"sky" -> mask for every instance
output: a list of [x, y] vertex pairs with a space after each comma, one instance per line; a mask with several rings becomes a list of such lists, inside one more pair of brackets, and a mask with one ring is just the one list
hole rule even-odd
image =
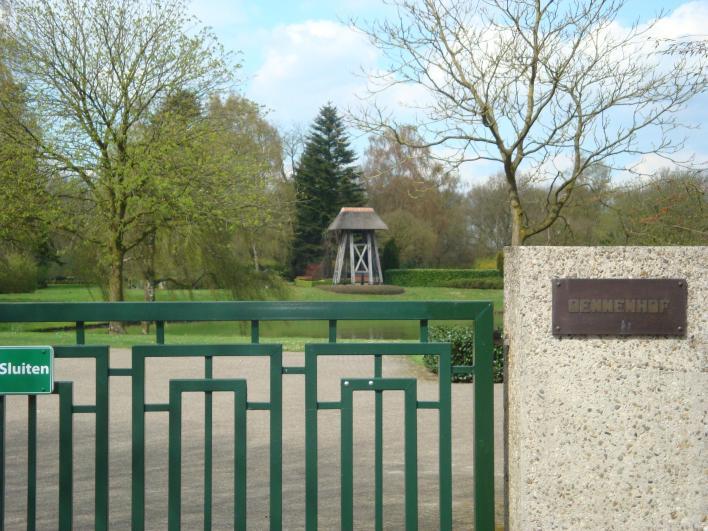
[[[377, 20], [390, 16], [392, 9], [380, 0], [192, 0], [191, 11], [203, 24], [211, 27], [226, 49], [237, 53], [242, 66], [239, 72], [239, 90], [247, 97], [264, 106], [272, 123], [283, 130], [296, 126], [308, 127], [323, 104], [331, 102], [343, 111], [360, 106], [368, 82], [362, 73], [382, 66], [381, 54], [348, 25], [351, 20], [363, 22]], [[693, 34], [708, 34], [708, 0], [685, 2], [677, 0], [627, 0], [617, 22], [628, 27], [635, 21], [645, 22], [660, 15], [662, 37], [677, 37]], [[686, 136], [685, 154], [694, 157], [699, 164], [708, 164], [708, 141], [698, 125], [708, 119], [708, 95], [704, 94], [692, 101], [681, 116], [697, 128], [681, 133]], [[467, 185], [482, 181], [500, 169], [489, 162], [464, 165], [459, 171]], [[364, 133], [350, 130], [354, 148], [361, 154], [367, 145]], [[642, 169], [648, 171], [667, 165], [664, 160], [649, 156], [641, 161]]]

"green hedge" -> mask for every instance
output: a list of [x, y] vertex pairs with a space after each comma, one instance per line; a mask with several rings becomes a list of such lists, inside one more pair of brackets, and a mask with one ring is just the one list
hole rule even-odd
[[494, 269], [389, 269], [384, 272], [384, 279], [386, 284], [392, 284], [407, 287], [445, 287], [447, 283], [454, 280], [469, 279], [494, 278], [501, 278], [498, 271]]
[[504, 285], [504, 280], [501, 276], [497, 278], [484, 278], [460, 279], [452, 280], [444, 284], [444, 287], [468, 289], [503, 289]]
[[295, 277], [294, 282], [295, 286], [300, 287], [311, 287], [323, 285], [332, 285], [332, 279], [325, 279], [313, 280], [309, 278], [305, 277]]
[[[468, 327], [439, 325], [430, 327], [429, 336], [430, 341], [452, 343], [452, 366], [464, 365], [469, 366], [474, 365], [474, 333], [472, 328]], [[493, 358], [493, 365], [494, 383], [503, 383], [503, 335], [501, 330], [495, 330], [493, 340], [494, 347]], [[423, 355], [424, 366], [437, 375], [438, 367], [438, 356], [430, 355]], [[469, 382], [473, 380], [473, 375], [453, 375], [453, 382]]]
[[38, 286], [38, 269], [36, 264], [32, 258], [19, 254], [12, 254], [0, 257], [0, 293], [17, 293], [32, 292], [36, 290]]
[[315, 288], [334, 293], [345, 294], [356, 294], [379, 295], [397, 295], [405, 293], [405, 289], [401, 287], [397, 286], [374, 284], [345, 284], [333, 285], [316, 285]]

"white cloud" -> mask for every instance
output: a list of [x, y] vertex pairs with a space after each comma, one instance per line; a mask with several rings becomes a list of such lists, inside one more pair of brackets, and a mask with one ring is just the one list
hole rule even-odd
[[356, 74], [359, 70], [373, 68], [377, 60], [377, 52], [362, 35], [342, 24], [327, 20], [311, 20], [303, 23], [280, 26], [272, 30], [266, 44], [265, 60], [253, 77], [247, 92], [250, 97], [272, 109], [275, 120], [281, 123], [302, 122], [309, 123], [314, 117], [319, 107], [329, 101], [342, 108], [352, 105], [356, 100], [356, 96], [366, 84], [366, 80]]
[[690, 35], [700, 35], [705, 36], [708, 31], [708, 2], [704, 1], [696, 1], [683, 4], [678, 7], [668, 15], [658, 20], [655, 26], [652, 30], [652, 36], [659, 38], [669, 38], [673, 39]]
[[627, 165], [627, 170], [619, 172], [615, 179], [620, 182], [630, 180], [638, 176], [643, 177], [655, 175], [659, 171], [665, 169], [684, 169], [689, 167], [704, 170], [708, 169], [708, 156], [705, 154], [692, 152], [687, 150], [682, 150], [669, 158], [653, 153], [646, 154], [636, 159]]
[[[358, 108], [370, 104], [365, 99], [372, 85], [370, 77], [379, 73], [380, 53], [363, 34], [344, 24], [328, 20], [310, 20], [305, 22], [276, 27], [266, 35], [259, 35], [265, 49], [263, 62], [252, 77], [246, 95], [272, 109], [272, 118], [281, 125], [295, 123], [309, 123], [315, 116], [320, 106], [331, 101], [343, 111], [350, 108]], [[430, 97], [422, 87], [413, 85], [395, 85], [377, 96], [376, 101], [384, 108], [391, 109], [399, 121], [413, 123], [415, 112], [409, 108], [429, 101]]]
[[653, 174], [659, 170], [675, 166], [675, 164], [670, 160], [657, 154], [652, 153], [646, 154], [629, 165], [629, 169], [639, 175], [649, 175]]
[[[240, 37], [247, 38], [251, 48], [258, 49], [258, 55], [246, 55], [246, 62], [256, 60], [259, 64], [248, 81], [246, 95], [272, 110], [271, 118], [277, 125], [288, 126], [294, 123], [310, 124], [320, 106], [330, 100], [341, 109], [366, 107], [371, 101], [361, 99], [371, 87], [371, 76], [382, 73], [383, 61], [381, 53], [369, 43], [366, 37], [343, 23], [323, 19], [306, 21], [269, 28], [252, 28]], [[650, 33], [652, 37], [661, 39], [708, 33], [708, 1], [685, 3], [657, 21]], [[421, 86], [398, 84], [376, 96], [375, 100], [399, 122], [412, 123], [417, 115], [423, 121], [421, 113], [411, 108], [429, 102], [431, 96]], [[497, 169], [494, 163], [466, 163], [459, 169], [464, 179], [470, 182], [478, 181], [486, 172], [493, 173]], [[698, 97], [680, 114], [688, 123], [697, 121], [706, 114], [701, 108], [706, 99]], [[699, 133], [689, 131], [687, 147], [705, 153], [708, 147]], [[666, 161], [654, 156], [647, 156], [640, 166], [643, 172], [666, 166]], [[608, 38], [620, 38], [629, 28], [616, 23], [606, 30]], [[550, 172], [565, 169], [566, 161], [557, 159], [543, 167]], [[219, 9], [215, 7], [207, 18], [219, 18]], [[357, 139], [354, 145], [361, 150], [366, 145], [363, 139]], [[629, 53], [622, 60], [633, 60], [635, 53]], [[219, 5], [228, 0], [216, 0]], [[255, 59], [259, 54], [263, 60]]]

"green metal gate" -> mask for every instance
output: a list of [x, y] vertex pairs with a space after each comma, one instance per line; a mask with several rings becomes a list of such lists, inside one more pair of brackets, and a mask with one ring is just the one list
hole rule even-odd
[[[303, 484], [306, 493], [305, 528], [312, 531], [318, 528], [318, 507], [325, 502], [318, 497], [318, 411], [339, 409], [341, 425], [341, 529], [353, 529], [353, 393], [375, 393], [375, 529], [384, 529], [383, 477], [383, 393], [400, 392], [404, 394], [404, 438], [405, 526], [408, 531], [418, 529], [417, 410], [426, 409], [438, 410], [439, 529], [452, 529], [451, 379], [453, 374], [474, 373], [474, 409], [469, 418], [474, 424], [474, 524], [477, 530], [494, 530], [493, 321], [493, 305], [488, 302], [211, 302], [199, 303], [0, 303], [0, 322], [67, 322], [76, 324], [76, 346], [55, 346], [55, 359], [86, 358], [95, 360], [95, 395], [93, 404], [74, 404], [72, 381], [56, 382], [53, 393], [59, 397], [59, 507], [57, 529], [73, 529], [73, 420], [75, 415], [93, 415], [95, 420], [95, 492], [94, 527], [98, 530], [109, 529], [109, 384], [112, 378], [130, 378], [132, 391], [131, 404], [132, 418], [131, 525], [137, 531], [145, 529], [145, 429], [151, 412], [169, 413], [168, 529], [181, 529], [182, 393], [204, 392], [204, 529], [212, 529], [212, 436], [213, 392], [234, 393], [234, 530], [246, 529], [247, 416], [250, 411], [266, 411], [269, 416], [270, 442], [269, 525], [272, 530], [282, 529], [283, 377], [304, 374], [305, 395], [306, 473]], [[85, 345], [85, 323], [107, 321], [155, 321], [156, 344], [133, 346], [131, 368], [110, 367], [108, 346]], [[323, 320], [329, 323], [329, 343], [306, 344], [304, 366], [283, 366], [282, 345], [260, 344], [260, 321]], [[251, 344], [210, 345], [165, 345], [165, 323], [181, 321], [251, 321]], [[420, 343], [337, 343], [337, 322], [344, 320], [410, 320], [419, 322]], [[170, 380], [168, 403], [146, 403], [145, 363], [149, 358], [203, 357], [203, 373], [192, 378]], [[382, 373], [382, 356], [433, 355], [439, 358], [438, 401], [419, 401], [415, 379], [386, 377]], [[319, 356], [368, 356], [373, 362], [370, 378], [342, 378], [340, 401], [319, 401], [317, 392]], [[263, 357], [269, 361], [270, 396], [267, 402], [249, 401], [245, 378], [213, 378], [214, 357]], [[428, 343], [428, 322], [434, 320], [467, 320], [475, 322], [475, 366], [451, 366], [450, 344]], [[37, 396], [27, 397], [27, 530], [36, 528], [37, 456]], [[5, 529], [6, 398], [0, 395], [0, 530]]]

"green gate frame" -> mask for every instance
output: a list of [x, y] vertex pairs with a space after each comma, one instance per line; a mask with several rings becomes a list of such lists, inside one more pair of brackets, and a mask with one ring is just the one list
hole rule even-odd
[[[342, 438], [342, 522], [348, 521], [351, 529], [351, 498], [350, 479], [344, 475], [349, 471], [345, 466], [351, 467], [351, 461], [345, 461], [345, 454], [348, 450], [343, 443], [352, 437], [351, 418], [351, 390], [373, 390], [375, 394], [375, 529], [383, 529], [383, 391], [402, 390], [405, 395], [406, 424], [410, 425], [417, 416], [417, 409], [437, 409], [439, 413], [439, 529], [452, 529], [452, 467], [451, 384], [452, 372], [450, 343], [375, 343], [371, 344], [351, 343], [332, 344], [309, 344], [305, 346], [306, 406], [306, 491], [307, 513], [306, 528], [311, 531], [317, 530], [318, 500], [318, 411], [336, 409], [341, 410]], [[334, 356], [339, 355], [374, 356], [374, 377], [364, 380], [353, 378], [342, 380], [342, 397], [340, 402], [322, 402], [317, 399], [317, 360], [319, 356]], [[437, 401], [418, 401], [416, 396], [416, 385], [402, 384], [400, 379], [382, 378], [382, 356], [427, 355], [438, 356], [438, 378], [439, 388]], [[408, 508], [410, 504], [408, 490], [417, 492], [417, 476], [408, 469], [410, 465], [406, 449], [406, 529], [411, 531], [415, 527]], [[406, 447], [415, 447], [415, 441], [409, 441], [409, 430], [415, 430], [413, 426], [407, 426], [405, 434]]]
[[[404, 449], [405, 459], [404, 471], [405, 487], [405, 525], [407, 531], [418, 531], [418, 489], [417, 466], [417, 417], [416, 413], [417, 393], [417, 383], [416, 379], [391, 378], [374, 378], [370, 379], [342, 379], [341, 384], [341, 457], [342, 461], [341, 472], [341, 526], [343, 531], [353, 531], [353, 391], [375, 391], [377, 398], [384, 391], [402, 391], [404, 395], [404, 435], [405, 445]], [[378, 510], [381, 505], [378, 498], [382, 487], [377, 483], [377, 511], [375, 525], [377, 530], [383, 529], [383, 515]], [[441, 516], [448, 511], [446, 507], [440, 507]], [[451, 525], [448, 525], [440, 529], [451, 529]], [[444, 484], [442, 478], [439, 484]]]
[[[270, 410], [271, 423], [271, 468], [272, 478], [279, 478], [282, 471], [282, 376], [301, 373], [312, 381], [317, 355], [351, 354], [374, 355], [374, 376], [369, 380], [345, 379], [353, 386], [344, 391], [340, 404], [317, 403], [316, 387], [306, 384], [306, 430], [308, 439], [312, 437], [313, 419], [316, 439], [316, 409], [339, 408], [345, 417], [350, 414], [347, 401], [353, 390], [372, 388], [376, 393], [377, 423], [377, 455], [381, 441], [378, 428], [381, 393], [389, 389], [412, 385], [381, 376], [381, 356], [420, 353], [440, 355], [442, 371], [446, 371], [444, 359], [449, 356], [441, 346], [428, 343], [428, 322], [432, 320], [468, 320], [474, 322], [475, 366], [450, 366], [451, 374], [474, 373], [474, 517], [476, 530], [495, 530], [494, 481], [493, 304], [486, 301], [399, 302], [236, 302], [0, 303], [0, 322], [45, 322], [76, 323], [76, 346], [55, 346], [55, 358], [94, 358], [96, 362], [96, 395], [94, 404], [74, 404], [72, 382], [56, 382], [53, 394], [59, 395], [60, 427], [59, 530], [71, 530], [73, 514], [72, 483], [73, 414], [94, 414], [96, 418], [95, 530], [108, 529], [108, 385], [111, 377], [130, 377], [133, 384], [134, 447], [132, 489], [133, 493], [132, 524], [134, 530], [144, 529], [144, 480], [144, 462], [134, 445], [144, 436], [145, 414], [152, 411], [172, 411], [169, 404], [144, 404], [144, 359], [153, 355], [205, 357], [205, 378], [175, 385], [175, 394], [183, 384], [206, 393], [205, 414], [208, 420], [211, 414], [211, 392], [227, 387], [233, 392], [235, 381], [211, 380], [211, 357], [221, 355], [262, 355], [271, 358], [271, 386], [276, 385], [268, 403], [246, 403], [246, 409]], [[85, 322], [154, 321], [156, 345], [133, 347], [133, 366], [129, 368], [110, 368], [108, 346], [85, 346]], [[328, 344], [306, 344], [306, 367], [282, 367], [282, 346], [260, 344], [260, 321], [287, 321], [316, 320], [329, 322]], [[165, 345], [165, 323], [169, 321], [246, 321], [251, 323], [251, 343], [236, 345]], [[342, 320], [410, 320], [419, 322], [421, 345], [408, 343], [388, 344], [337, 344], [337, 322]], [[34, 530], [36, 525], [36, 489], [37, 411], [36, 396], [28, 398], [28, 481], [27, 530]], [[5, 466], [5, 398], [0, 395], [0, 531], [4, 530]], [[416, 408], [438, 409], [441, 414], [441, 443], [446, 433], [445, 409], [449, 410], [449, 378], [441, 378], [441, 393], [437, 402], [415, 402]], [[316, 483], [313, 491], [311, 477], [317, 466], [308, 450], [307, 529], [316, 529]], [[271, 530], [281, 527], [281, 482], [271, 481]], [[441, 487], [441, 529], [451, 528], [451, 512], [446, 509], [452, 494]], [[381, 526], [382, 498], [379, 494], [381, 467], [377, 465], [376, 527]], [[440, 445], [441, 486], [448, 471], [447, 445]], [[210, 512], [210, 498], [205, 487], [205, 516]], [[407, 527], [413, 529], [411, 517], [407, 512]], [[207, 427], [204, 442], [211, 441]], [[205, 462], [205, 478], [211, 477]], [[343, 470], [343, 481], [350, 481]]]

